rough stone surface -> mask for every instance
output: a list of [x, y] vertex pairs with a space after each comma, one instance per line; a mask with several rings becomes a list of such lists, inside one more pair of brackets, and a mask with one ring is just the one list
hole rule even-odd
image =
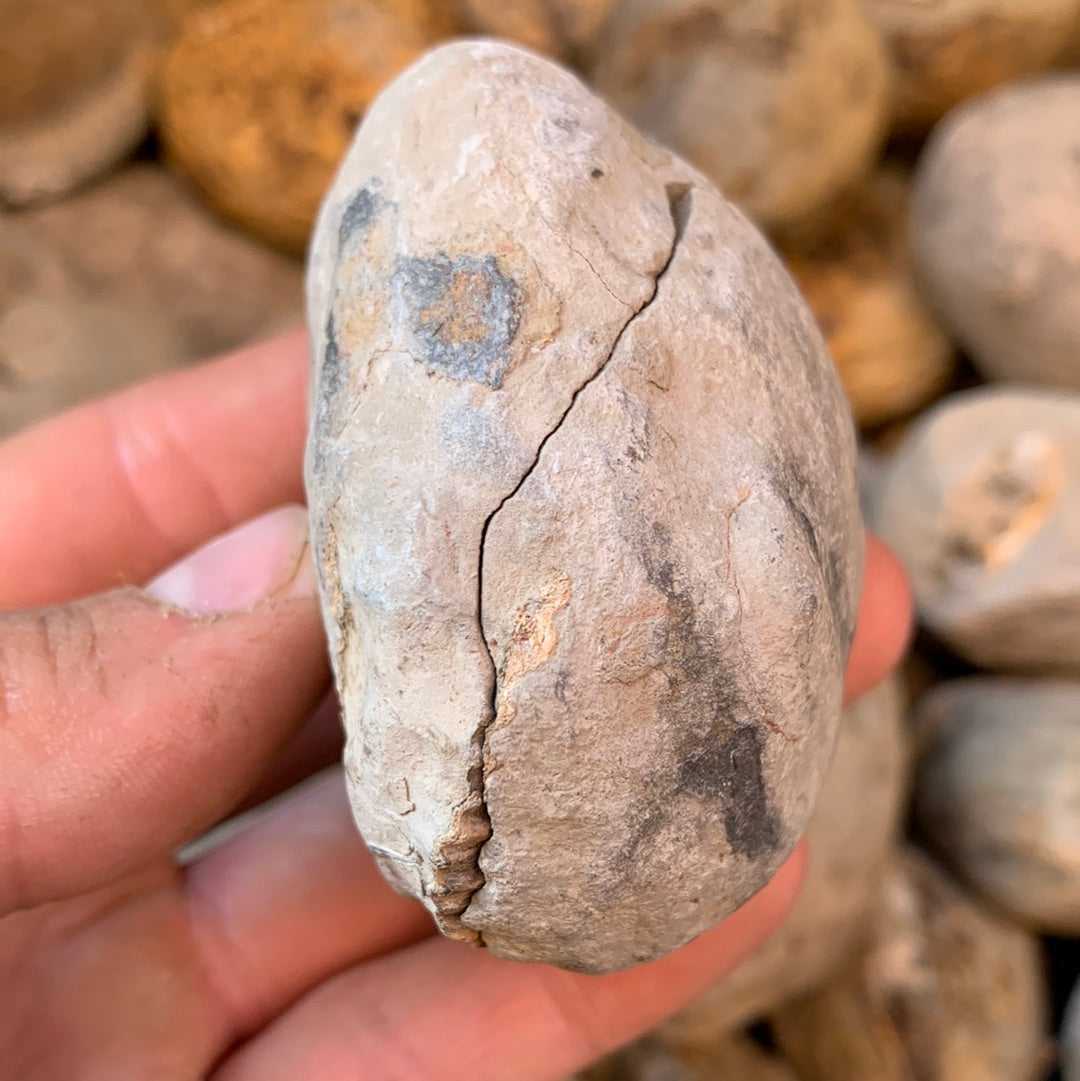
[[598, 48], [591, 76], [600, 92], [640, 128], [692, 162], [757, 221], [772, 228], [807, 217], [839, 191], [869, 171], [885, 128], [889, 65], [879, 38], [869, 27], [854, 0], [706, 0], [621, 0], [604, 29], [604, 48]]
[[776, 1042], [806, 1081], [1039, 1081], [1048, 1066], [1047, 1007], [1039, 940], [1007, 923], [965, 896], [935, 865], [912, 849], [897, 855], [887, 881], [875, 939], [866, 953], [818, 990], [791, 1004], [771, 1020]]
[[985, 668], [1033, 672], [1080, 671], [1080, 552], [1075, 539], [1080, 529], [1080, 394], [1001, 387], [967, 391], [950, 396], [914, 424], [892, 456], [886, 478], [873, 507], [872, 526], [895, 551], [907, 569], [921, 622], [960, 656]]
[[1004, 83], [1047, 70], [1063, 59], [1071, 34], [1080, 34], [1080, 0], [932, 0], [926, 3], [909, 0], [859, 0], [867, 18], [884, 39], [896, 72], [893, 82], [893, 122], [903, 129], [923, 131], [962, 101]]
[[456, 0], [463, 29], [468, 32], [502, 37], [553, 56], [568, 58], [577, 57], [593, 43], [605, 19], [613, 7], [615, 0], [509, 0], [496, 4], [483, 0]]
[[810, 244], [782, 247], [788, 267], [820, 324], [858, 423], [874, 427], [917, 410], [943, 391], [953, 370], [953, 347], [920, 298], [914, 282], [908, 247], [908, 184], [898, 170], [882, 169], [850, 197], [842, 200], [832, 213], [833, 223]]
[[821, 982], [861, 944], [878, 904], [882, 878], [895, 843], [907, 788], [907, 759], [903, 725], [903, 707], [898, 680], [894, 677], [844, 710], [836, 751], [807, 831], [810, 856], [806, 880], [793, 911], [777, 933], [737, 969], [670, 1020], [659, 1031], [665, 1043], [683, 1049], [708, 1048], [739, 1025], [756, 1020], [790, 998]]
[[916, 818], [925, 838], [955, 872], [992, 903], [1022, 923], [1045, 933], [1080, 936], [1080, 681], [1035, 681], [980, 677], [944, 683], [930, 692], [919, 706], [916, 733], [920, 748], [915, 794]]
[[3, 72], [3, 92], [0, 96], [0, 202], [16, 206], [56, 197], [109, 168], [135, 147], [147, 131], [151, 82], [154, 73], [159, 25], [144, 0], [0, 0], [0, 68]]
[[913, 252], [926, 292], [951, 330], [986, 377], [1080, 389], [1080, 175], [1077, 133], [1080, 129], [1080, 74], [1069, 74], [1005, 86], [956, 110], [936, 129], [922, 157], [916, 176], [911, 222]]
[[174, 167], [194, 182], [220, 212], [273, 243], [297, 254], [305, 249], [318, 207], [360, 118], [376, 93], [430, 44], [453, 30], [442, 3], [418, 0], [221, 0], [190, 9], [166, 57], [162, 78], [160, 123], [164, 144]]
[[163, 168], [138, 164], [62, 202], [18, 214], [0, 215], [0, 311], [27, 298], [100, 302], [132, 309], [134, 319], [165, 323], [169, 337], [177, 339], [181, 360], [194, 360], [221, 353], [303, 322], [302, 268], [299, 263], [224, 224]]
[[356, 821], [389, 880], [431, 907], [443, 931], [509, 956], [596, 972], [665, 955], [729, 913], [768, 881], [804, 830], [832, 751], [862, 568], [851, 417], [814, 321], [767, 243], [702, 177], [640, 137], [565, 70], [510, 46], [467, 42], [438, 49], [381, 95], [364, 122], [321, 214], [308, 275], [315, 369], [306, 477], [331, 650], [348, 729], [346, 764]]

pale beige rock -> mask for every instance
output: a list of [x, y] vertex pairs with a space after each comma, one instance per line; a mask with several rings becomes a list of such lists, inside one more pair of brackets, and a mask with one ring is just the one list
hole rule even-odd
[[147, 132], [150, 88], [154, 71], [159, 28], [150, 6], [141, 0], [0, 0], [0, 68], [3, 72], [3, 92], [0, 96], [0, 203], [19, 205], [58, 196], [100, 173], [128, 154]]
[[467, 32], [502, 37], [556, 57], [575, 58], [594, 43], [605, 19], [613, 8], [615, 0], [507, 0], [494, 4], [488, 0], [455, 0], [463, 30]]
[[789, 269], [818, 320], [840, 375], [857, 421], [864, 426], [879, 425], [916, 410], [941, 393], [948, 382], [953, 366], [953, 347], [920, 298], [914, 283], [908, 246], [908, 183], [899, 170], [882, 169], [832, 211], [832, 226], [820, 231], [814, 243], [783, 248]]
[[178, 365], [182, 348], [168, 325], [126, 306], [100, 301], [30, 299], [0, 310], [0, 439], [61, 409]]
[[915, 794], [915, 812], [924, 837], [953, 870], [984, 897], [1018, 921], [1037, 930], [1062, 935], [1080, 936], [1080, 681], [1037, 681], [982, 677], [949, 682], [934, 689], [920, 702], [915, 729], [920, 748]]
[[772, 1019], [775, 1039], [804, 1081], [1038, 1081], [1048, 1064], [1047, 1007], [1040, 943], [1032, 935], [1012, 926], [965, 896], [935, 865], [913, 849], [898, 856], [887, 880], [878, 931], [869, 951], [824, 986], [785, 1008]]
[[985, 668], [1031, 672], [1080, 671], [1080, 548], [1075, 541], [1080, 529], [1080, 394], [1001, 387], [967, 391], [949, 396], [912, 426], [893, 456], [870, 523], [902, 560], [910, 578], [920, 621], [960, 656]]
[[825, 979], [863, 940], [878, 903], [882, 877], [896, 839], [907, 787], [906, 751], [903, 724], [903, 704], [895, 676], [844, 710], [836, 751], [808, 828], [809, 864], [805, 883], [792, 913], [778, 931], [743, 964], [659, 1029], [664, 1042], [682, 1049], [709, 1048], [726, 1032], [759, 1018], [788, 999]]
[[758, 222], [771, 227], [789, 224], [806, 217], [871, 169], [884, 129], [888, 88], [888, 65], [882, 44], [866, 22], [854, 0], [706, 0], [621, 0], [604, 30], [604, 46], [597, 49], [592, 77], [598, 89], [637, 126], [692, 162]]
[[893, 83], [893, 120], [901, 128], [919, 131], [928, 127], [960, 102], [1003, 83], [1045, 71], [1063, 59], [1071, 34], [1080, 33], [1080, 0], [931, 0], [925, 3], [908, 0], [859, 0], [867, 18], [885, 40], [896, 74]]
[[579, 1076], [578, 1081], [797, 1081], [796, 1075], [780, 1055], [767, 1052], [742, 1032], [716, 1037], [708, 1046], [675, 1049], [653, 1038], [646, 1038]]
[[217, 220], [179, 181], [159, 166], [136, 165], [80, 194], [48, 207], [0, 218], [0, 311], [21, 297], [100, 301], [130, 308], [141, 318], [161, 321], [178, 340], [183, 360], [201, 359], [263, 338], [303, 322], [302, 265]]
[[510, 46], [465, 42], [438, 49], [391, 86], [372, 106], [322, 212], [309, 268], [309, 307], [316, 367], [306, 477], [331, 650], [349, 733], [346, 761], [355, 818], [384, 872], [398, 888], [426, 900], [444, 931], [508, 956], [599, 972], [660, 956], [686, 942], [748, 899], [777, 869], [805, 828], [832, 751], [863, 558], [850, 413], [812, 318], [767, 243], [697, 174], [643, 140], [565, 70]]
[[1080, 389], [1080, 171], [1077, 167], [1077, 132], [1080, 128], [1080, 74], [1074, 73], [1005, 86], [956, 110], [935, 130], [917, 169], [911, 221], [913, 254], [928, 297], [986, 377]]

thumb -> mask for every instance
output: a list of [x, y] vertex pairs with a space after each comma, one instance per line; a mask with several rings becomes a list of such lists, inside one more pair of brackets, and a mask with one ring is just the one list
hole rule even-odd
[[0, 914], [96, 887], [157, 856], [166, 855], [224, 815], [252, 785], [317, 704], [328, 676], [303, 507], [286, 507], [249, 522], [191, 555], [143, 590], [124, 588], [53, 608], [0, 615]]

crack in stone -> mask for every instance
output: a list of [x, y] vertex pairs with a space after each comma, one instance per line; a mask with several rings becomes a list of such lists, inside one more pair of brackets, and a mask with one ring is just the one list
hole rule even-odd
[[[545, 447], [553, 435], [562, 427], [584, 390], [598, 379], [607, 368], [630, 326], [649, 309], [659, 293], [661, 283], [672, 263], [683, 237], [692, 208], [693, 185], [689, 183], [667, 183], [665, 189], [673, 230], [671, 246], [662, 265], [654, 276], [652, 291], [642, 304], [631, 313], [618, 332], [606, 357], [596, 370], [574, 391], [569, 404], [550, 431], [541, 440], [533, 460], [518, 482], [487, 517], [482, 528], [478, 562], [477, 597], [477, 617], [484, 649], [488, 657], [492, 673], [492, 689], [488, 715], [481, 721], [472, 738], [472, 759], [469, 770], [470, 791], [469, 799], [477, 799], [480, 813], [487, 826], [487, 836], [482, 839], [471, 856], [478, 883], [469, 893], [459, 911], [457, 919], [459, 925], [473, 898], [487, 882], [479, 863], [480, 852], [493, 833], [486, 800], [486, 777], [485, 756], [488, 733], [495, 721], [499, 687], [498, 669], [490, 649], [483, 624], [482, 601], [484, 556], [487, 537], [491, 523], [504, 506], [517, 494], [538, 466]], [[475, 942], [484, 946], [482, 933], [475, 932]]]

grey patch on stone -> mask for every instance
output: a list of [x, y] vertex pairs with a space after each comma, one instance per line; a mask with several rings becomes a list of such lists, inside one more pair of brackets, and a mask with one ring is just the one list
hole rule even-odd
[[343, 248], [356, 234], [366, 232], [376, 215], [380, 210], [385, 200], [374, 189], [378, 181], [371, 181], [359, 190], [343, 211], [338, 230], [339, 245]]
[[509, 348], [519, 328], [521, 299], [518, 283], [500, 270], [495, 256], [449, 255], [442, 252], [431, 258], [409, 256], [399, 260], [394, 283], [404, 303], [418, 358], [431, 369], [456, 380], [473, 380], [498, 390], [509, 361]]
[[326, 441], [331, 434], [333, 405], [339, 400], [342, 380], [342, 364], [334, 314], [331, 309], [327, 317], [325, 327], [325, 343], [323, 351], [322, 363], [319, 369], [319, 391], [314, 409], [313, 429], [316, 437], [313, 441], [314, 454], [320, 459], [325, 455]]
[[679, 757], [675, 791], [688, 792], [700, 800], [717, 802], [722, 808], [732, 851], [752, 858], [781, 844], [781, 830], [769, 801], [762, 772], [760, 739], [755, 729], [739, 720], [753, 715], [734, 670], [719, 650], [715, 628], [701, 625], [692, 595], [676, 586], [676, 569], [671, 558], [671, 539], [664, 525], [655, 522], [642, 538], [639, 553], [649, 581], [669, 601], [670, 615], [663, 652], [669, 688], [665, 710], [669, 716], [679, 718], [678, 730], [684, 734], [686, 745]]
[[726, 830], [734, 852], [752, 858], [774, 849], [781, 842], [780, 827], [769, 804], [762, 769], [762, 750], [760, 734], [754, 726], [746, 725], [737, 728], [722, 746], [707, 745], [683, 760], [678, 769], [678, 786], [700, 798], [720, 799], [723, 803]]

